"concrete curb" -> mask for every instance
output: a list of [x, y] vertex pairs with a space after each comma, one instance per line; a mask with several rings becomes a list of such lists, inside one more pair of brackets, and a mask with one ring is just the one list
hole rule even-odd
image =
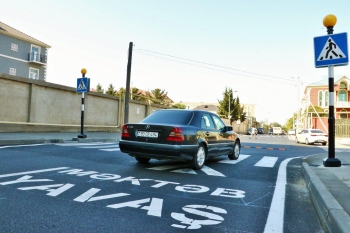
[[305, 161], [307, 161], [307, 157], [303, 159], [302, 166], [302, 171], [314, 205], [319, 217], [322, 227], [328, 232], [345, 232], [343, 233], [349, 232], [350, 226], [350, 217], [327, 189], [325, 186], [315, 173]]
[[65, 141], [62, 139], [20, 139], [18, 140], [0, 140], [0, 146], [11, 145], [35, 144], [53, 143], [62, 143]]

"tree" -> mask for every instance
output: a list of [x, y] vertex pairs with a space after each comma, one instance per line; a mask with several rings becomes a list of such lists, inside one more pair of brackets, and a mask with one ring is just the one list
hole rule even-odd
[[134, 87], [135, 88], [132, 88], [130, 95], [130, 99], [136, 100], [139, 101], [146, 101], [146, 98], [138, 88]]
[[186, 109], [186, 105], [179, 103], [175, 103], [177, 104], [173, 104], [172, 107], [178, 109]]
[[[309, 117], [311, 112], [311, 117], [317, 117], [317, 113], [316, 115], [317, 112], [319, 116], [322, 117], [328, 117], [328, 113], [325, 113], [324, 109], [322, 107], [316, 106], [313, 107], [311, 106], [308, 107], [308, 111]], [[304, 110], [304, 114], [306, 114], [306, 110]]]
[[102, 87], [100, 83], [98, 83], [96, 87], [96, 92], [102, 93], [103, 94], [104, 93], [104, 89]]
[[230, 123], [239, 119], [243, 123], [246, 119], [246, 112], [244, 112], [244, 106], [240, 105], [239, 97], [237, 95], [237, 98], [233, 98], [233, 94], [232, 89], [230, 89], [226, 87], [224, 92], [223, 93], [223, 100], [218, 100], [219, 104], [218, 115], [223, 116], [228, 119], [230, 119]]
[[163, 104], [167, 105], [167, 102], [166, 104], [165, 100], [167, 96], [167, 92], [164, 91], [166, 90], [162, 90], [158, 88], [157, 88], [153, 90], [151, 90], [151, 94], [152, 92], [153, 96], [149, 93], [149, 97], [150, 97], [152, 102], [156, 104]]
[[126, 92], [125, 88], [122, 87], [119, 89], [120, 90], [115, 92], [115, 96], [116, 96], [123, 99], [125, 96]]
[[109, 84], [109, 86], [105, 94], [112, 95], [114, 96], [116, 92], [115, 89], [115, 87], [111, 84]]

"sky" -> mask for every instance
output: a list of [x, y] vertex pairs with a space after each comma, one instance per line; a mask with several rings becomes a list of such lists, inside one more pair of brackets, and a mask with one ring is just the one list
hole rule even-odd
[[[153, 90], [157, 88], [164, 90], [174, 102], [193, 102], [216, 103], [223, 98], [223, 93], [226, 87], [236, 91], [241, 104], [255, 104], [255, 113], [258, 121], [266, 120], [283, 124], [301, 107], [301, 101], [306, 85], [328, 78], [328, 68], [315, 68], [313, 37], [328, 35], [326, 29], [323, 25], [323, 18], [330, 13], [337, 17], [334, 33], [348, 32], [350, 28], [350, 0], [327, 1], [323, 0], [297, 0], [291, 1], [269, 0], [260, 1], [226, 0], [90, 0], [0, 0], [0, 21], [49, 45], [46, 81], [76, 88], [76, 79], [81, 77], [81, 69], [86, 68], [91, 87], [95, 87], [99, 82], [105, 90], [111, 84], [117, 89], [126, 86], [126, 77], [129, 43], [134, 42], [131, 75], [131, 86], [144, 90]], [[335, 79], [345, 76], [350, 77], [350, 70], [348, 66], [339, 66], [334, 69]]]

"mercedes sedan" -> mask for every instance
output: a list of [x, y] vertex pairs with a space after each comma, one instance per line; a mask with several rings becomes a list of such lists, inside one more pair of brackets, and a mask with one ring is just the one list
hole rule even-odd
[[227, 155], [230, 160], [238, 160], [240, 153], [241, 145], [239, 135], [233, 131], [232, 126], [226, 126], [219, 116], [211, 112], [200, 110], [168, 109], [160, 110], [154, 112], [138, 123], [127, 123], [122, 128], [121, 139], [119, 143], [120, 151], [134, 157], [139, 163], [147, 163], [152, 159], [162, 159], [188, 161], [192, 168], [197, 170], [201, 169], [208, 158], [218, 156]]

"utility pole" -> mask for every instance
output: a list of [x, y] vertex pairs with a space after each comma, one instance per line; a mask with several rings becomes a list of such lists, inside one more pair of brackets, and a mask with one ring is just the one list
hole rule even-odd
[[130, 87], [130, 80], [131, 72], [132, 54], [133, 42], [130, 42], [129, 45], [128, 56], [127, 73], [126, 85], [125, 100], [124, 120], [124, 123], [128, 123], [129, 113], [129, 105]]

